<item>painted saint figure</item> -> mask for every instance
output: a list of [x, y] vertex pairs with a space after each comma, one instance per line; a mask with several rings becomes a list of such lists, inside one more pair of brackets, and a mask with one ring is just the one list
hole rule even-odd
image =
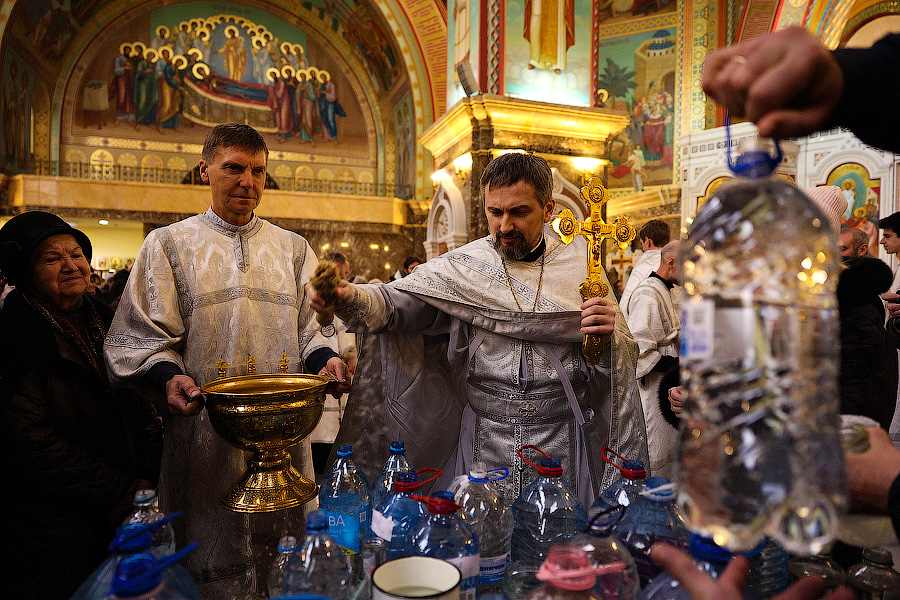
[[347, 117], [346, 113], [337, 100], [335, 84], [326, 72], [321, 72], [319, 76], [322, 82], [318, 100], [318, 107], [320, 116], [323, 126], [325, 135], [327, 139], [337, 139], [336, 116]]
[[149, 60], [153, 50], [141, 48], [137, 50], [141, 53], [136, 69], [134, 87], [134, 104], [136, 115], [136, 125], [156, 125], [156, 112], [158, 97], [158, 92], [153, 63]]
[[123, 44], [120, 49], [120, 55], [115, 58], [113, 71], [114, 77], [109, 90], [109, 100], [115, 100], [117, 120], [132, 122], [135, 120], [134, 93], [135, 66], [129, 58], [131, 51], [131, 45]]
[[239, 34], [237, 26], [228, 26], [225, 30], [227, 38], [220, 49], [216, 51], [216, 54], [224, 55], [225, 67], [229, 78], [236, 81], [241, 81], [247, 62], [247, 55], [243, 39]]
[[567, 51], [574, 43], [574, 0], [525, 0], [524, 38], [530, 42], [530, 54], [528, 68], [549, 69], [558, 74], [567, 69]]
[[169, 48], [163, 47], [160, 52], [158, 63], [162, 63], [162, 70], [157, 80], [158, 94], [157, 125], [162, 128], [177, 128], [179, 124], [179, 117], [183, 95], [181, 78], [172, 64], [172, 54]]

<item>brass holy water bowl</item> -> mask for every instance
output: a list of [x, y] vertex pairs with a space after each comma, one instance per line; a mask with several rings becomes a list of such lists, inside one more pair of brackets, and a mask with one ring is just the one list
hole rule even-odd
[[316, 375], [277, 373], [239, 376], [216, 380], [205, 385], [202, 389], [211, 423], [217, 434], [231, 444], [241, 449], [253, 452], [253, 457], [247, 463], [247, 470], [235, 484], [220, 498], [220, 504], [228, 510], [249, 513], [269, 512], [297, 506], [312, 500], [317, 494], [317, 484], [303, 476], [293, 467], [287, 449], [308, 436], [314, 429], [322, 415], [328, 378]]

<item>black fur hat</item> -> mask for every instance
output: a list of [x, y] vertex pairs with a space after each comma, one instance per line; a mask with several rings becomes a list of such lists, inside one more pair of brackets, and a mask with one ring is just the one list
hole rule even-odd
[[30, 259], [40, 244], [51, 236], [65, 234], [71, 235], [76, 239], [88, 261], [92, 260], [92, 247], [89, 238], [82, 232], [74, 228], [57, 216], [43, 211], [30, 211], [15, 216], [0, 228], [0, 271], [9, 283], [15, 286], [21, 285]]

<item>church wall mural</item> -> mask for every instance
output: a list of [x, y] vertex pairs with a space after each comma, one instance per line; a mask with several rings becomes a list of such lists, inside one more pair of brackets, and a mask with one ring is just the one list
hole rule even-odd
[[35, 83], [35, 71], [22, 57], [9, 49], [2, 59], [2, 73], [3, 89], [0, 93], [0, 113], [3, 117], [0, 127], [0, 146], [3, 152], [3, 161], [11, 173], [25, 169], [32, 151], [31, 142], [32, 91]]
[[[294, 179], [311, 171], [314, 177], [342, 172], [345, 178], [373, 181], [376, 164], [361, 104], [354, 96], [344, 68], [328, 52], [298, 28], [267, 13], [242, 6], [202, 2], [167, 7], [127, 22], [99, 48], [79, 83], [80, 97], [74, 112], [68, 147], [97, 143], [132, 154], [153, 144], [171, 154], [186, 150], [183, 144], [200, 143], [209, 127], [228, 121], [246, 122], [264, 133], [270, 149], [270, 175], [278, 171], [283, 189], [298, 188]], [[299, 163], [312, 163], [307, 170], [298, 170]], [[191, 168], [197, 156], [191, 156]]]
[[415, 173], [415, 135], [413, 125], [414, 118], [411, 95], [407, 93], [399, 103], [394, 107], [393, 118], [397, 141], [397, 151], [395, 167], [395, 184], [398, 189], [411, 186]]
[[869, 238], [869, 253], [877, 257], [880, 251], [878, 226], [879, 210], [881, 195], [881, 179], [871, 179], [869, 172], [863, 165], [856, 163], [846, 163], [836, 167], [829, 173], [825, 184], [839, 186], [848, 202], [848, 206], [843, 216], [841, 227], [858, 228], [865, 232]]
[[[611, 190], [629, 188], [640, 192], [647, 186], [671, 184], [673, 180], [674, 154], [676, 75], [676, 17], [673, 2], [661, 6], [667, 11], [644, 18], [632, 18], [623, 22], [621, 16], [600, 21], [598, 29], [597, 70], [592, 76], [596, 106], [628, 112], [630, 122], [624, 129], [611, 136], [609, 150], [610, 163], [608, 185]], [[633, 4], [637, 11], [649, 6], [637, 0]]]
[[480, 54], [479, 45], [481, 0], [449, 0], [448, 9], [448, 36], [447, 107], [451, 106], [466, 96], [464, 89], [460, 83], [457, 68], [459, 64], [467, 62], [471, 65], [475, 81], [479, 81], [480, 75]]

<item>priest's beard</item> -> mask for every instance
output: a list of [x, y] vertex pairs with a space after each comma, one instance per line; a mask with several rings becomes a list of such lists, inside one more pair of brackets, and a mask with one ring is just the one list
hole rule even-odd
[[[501, 234], [498, 232], [494, 235], [493, 244], [494, 248], [504, 259], [520, 261], [530, 252], [532, 248], [525, 239], [524, 235], [516, 231], [509, 234]], [[516, 240], [516, 243], [510, 246], [502, 243], [502, 240]]]

